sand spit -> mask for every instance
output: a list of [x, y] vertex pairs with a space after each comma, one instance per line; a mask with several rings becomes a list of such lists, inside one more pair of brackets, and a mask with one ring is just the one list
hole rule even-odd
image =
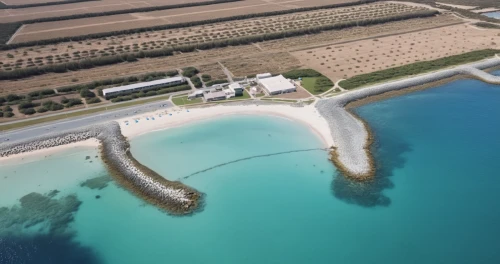
[[55, 133], [20, 142], [15, 142], [0, 145], [0, 157], [4, 157], [78, 142], [96, 138], [101, 142], [101, 156], [112, 175], [119, 183], [141, 198], [173, 214], [187, 214], [192, 212], [197, 209], [201, 195], [197, 191], [178, 182], [169, 181], [159, 175], [155, 172], [144, 166], [134, 159], [129, 150], [129, 144], [126, 138], [122, 135], [120, 127], [116, 121], [102, 124], [86, 127], [73, 130]]
[[493, 67], [500, 65], [500, 58], [494, 58], [475, 63], [461, 66], [406, 79], [372, 86], [356, 90], [350, 91], [335, 97], [318, 101], [316, 107], [321, 115], [325, 118], [330, 127], [331, 135], [336, 143], [332, 149], [331, 155], [331, 159], [334, 163], [343, 173], [347, 177], [357, 180], [364, 180], [371, 179], [375, 173], [375, 168], [373, 158], [370, 152], [370, 146], [373, 140], [372, 136], [368, 127], [363, 121], [356, 116], [345, 109], [345, 107], [348, 103], [387, 92], [404, 89], [437, 81], [463, 74], [489, 83], [500, 84], [500, 77], [492, 75], [480, 70]]

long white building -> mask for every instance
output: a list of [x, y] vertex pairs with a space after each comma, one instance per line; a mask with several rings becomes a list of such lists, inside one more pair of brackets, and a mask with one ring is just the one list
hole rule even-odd
[[187, 82], [184, 77], [173, 77], [152, 81], [139, 83], [122, 86], [104, 89], [102, 91], [104, 97], [125, 93], [144, 90], [143, 91], [156, 88], [163, 87], [173, 86], [182, 84]]
[[271, 95], [294, 92], [296, 91], [296, 86], [292, 82], [281, 75], [276, 76], [264, 78], [265, 79], [258, 79], [258, 83]]

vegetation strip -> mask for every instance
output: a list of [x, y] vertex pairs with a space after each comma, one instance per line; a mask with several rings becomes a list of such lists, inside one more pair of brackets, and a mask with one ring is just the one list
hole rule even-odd
[[86, 59], [73, 62], [37, 67], [32, 67], [0, 72], [0, 80], [18, 79], [52, 72], [59, 73], [83, 69], [87, 69], [99, 66], [109, 65], [129, 61], [129, 56], [136, 58], [152, 58], [157, 57], [170, 56], [177, 52], [192, 52], [198, 50], [204, 50], [223, 47], [249, 44], [259, 42], [286, 38], [296, 36], [315, 34], [330, 30], [337, 30], [351, 27], [378, 24], [415, 18], [428, 17], [433, 16], [440, 13], [434, 10], [423, 11], [380, 18], [360, 21], [355, 21], [318, 26], [306, 28], [252, 36], [194, 44], [154, 50], [150, 50], [133, 53], [102, 57], [93, 59]]
[[[288, 14], [302, 12], [318, 10], [353, 6], [375, 2], [378, 0], [359, 0], [361, 1], [318, 6], [292, 9], [259, 13], [240, 15], [235, 16], [211, 19], [163, 25], [138, 28], [107, 32], [98, 33], [69, 37], [64, 37], [42, 40], [25, 42], [13, 44], [6, 44], [0, 45], [0, 50], [8, 50], [23, 47], [27, 47], [39, 45], [56, 44], [61, 42], [74, 41], [82, 41], [87, 39], [96, 38], [109, 37], [119, 35], [123, 35], [143, 32], [161, 30], [172, 29], [203, 25], [215, 23], [239, 20], [253, 18], [264, 17]], [[5, 43], [11, 36], [6, 37], [5, 34], [0, 35], [0, 43]], [[0, 24], [0, 31], [4, 33], [3, 26], [9, 24]], [[16, 29], [22, 25], [18, 23], [14, 23], [17, 25]], [[12, 32], [13, 35], [16, 32]]]
[[8, 5], [0, 1], [0, 9], [16, 9], [34, 7], [48, 6], [57, 5], [69, 4], [82, 2], [95, 1], [101, 1], [99, 0], [63, 0], [61, 1], [46, 2], [40, 3], [35, 3], [20, 5]]
[[384, 70], [355, 76], [346, 80], [341, 81], [338, 85], [345, 89], [354, 89], [360, 87], [393, 79], [410, 76], [441, 69], [452, 66], [478, 61], [490, 57], [495, 56], [495, 54], [500, 52], [500, 50], [487, 49], [485, 50], [480, 50], [438, 59], [430, 61], [424, 61], [398, 67], [391, 68]]
[[164, 96], [159, 96], [142, 100], [128, 102], [116, 104], [109, 106], [104, 106], [86, 109], [69, 113], [61, 113], [56, 115], [44, 117], [33, 119], [29, 119], [25, 121], [21, 121], [13, 123], [0, 125], [0, 131], [4, 131], [23, 128], [24, 127], [36, 125], [48, 122], [51, 122], [65, 119], [73, 117], [77, 117], [106, 111], [111, 110], [133, 106], [158, 101], [165, 100], [169, 99], [170, 95]]

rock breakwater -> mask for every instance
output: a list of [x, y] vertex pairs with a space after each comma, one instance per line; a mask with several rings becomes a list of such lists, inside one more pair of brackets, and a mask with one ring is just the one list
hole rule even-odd
[[29, 152], [52, 147], [69, 144], [94, 138], [98, 139], [100, 143], [101, 155], [107, 167], [111, 174], [120, 184], [139, 197], [173, 214], [187, 214], [192, 212], [198, 208], [200, 204], [201, 194], [197, 191], [179, 182], [170, 181], [162, 177], [152, 170], [141, 164], [135, 160], [130, 152], [130, 147], [126, 138], [122, 135], [120, 127], [116, 121], [68, 131], [60, 132], [38, 137], [22, 142], [14, 142], [0, 145], [0, 157]]
[[374, 161], [369, 149], [373, 141], [373, 139], [367, 124], [351, 112], [345, 109], [345, 105], [352, 102], [388, 92], [427, 84], [460, 75], [466, 75], [489, 83], [500, 84], [500, 77], [492, 75], [479, 69], [492, 68], [500, 65], [500, 58], [496, 58], [486, 60], [476, 63], [466, 65], [396, 81], [371, 86], [347, 92], [332, 98], [319, 100], [316, 104], [318, 111], [326, 120], [328, 124], [335, 144], [332, 148], [331, 155], [331, 159], [340, 171], [347, 177], [360, 181], [370, 179], [375, 175], [375, 170]]

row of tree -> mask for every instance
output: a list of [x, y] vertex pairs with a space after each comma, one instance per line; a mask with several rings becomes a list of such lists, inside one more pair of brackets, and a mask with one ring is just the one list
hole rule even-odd
[[58, 73], [72, 71], [125, 62], [127, 61], [127, 56], [133, 56], [139, 58], [149, 58], [167, 56], [173, 55], [174, 51], [187, 52], [232, 46], [242, 45], [265, 41], [280, 39], [310, 34], [315, 34], [330, 30], [335, 30], [358, 26], [365, 26], [420, 17], [434, 16], [440, 12], [434, 10], [425, 10], [416, 12], [396, 15], [388, 17], [375, 18], [358, 21], [343, 22], [334, 24], [317, 26], [312, 27], [265, 34], [242, 37], [232, 39], [220, 40], [195, 44], [176, 46], [155, 50], [141, 51], [137, 53], [108, 56], [90, 59], [90, 58], [78, 61], [38, 67], [32, 67], [0, 72], [0, 80], [18, 79], [53, 72]]
[[[31, 46], [53, 44], [71, 41], [81, 41], [89, 39], [115, 36], [120, 35], [132, 34], [151, 31], [172, 29], [196, 26], [223, 22], [239, 20], [252, 18], [273, 16], [324, 9], [344, 7], [376, 2], [378, 0], [358, 0], [360, 1], [326, 5], [320, 6], [308, 7], [277, 11], [266, 12], [241, 15], [211, 19], [163, 25], [138, 28], [90, 34], [68, 37], [64, 37], [42, 40], [18, 43], [0, 45], [0, 50], [7, 50], [22, 47], [27, 47]], [[0, 30], [4, 30], [1, 27]]]
[[92, 1], [101, 1], [99, 0], [64, 0], [60, 1], [44, 2], [27, 4], [17, 5], [8, 5], [0, 1], [0, 9], [16, 9], [34, 7], [47, 6], [56, 5], [69, 4], [81, 2]]

